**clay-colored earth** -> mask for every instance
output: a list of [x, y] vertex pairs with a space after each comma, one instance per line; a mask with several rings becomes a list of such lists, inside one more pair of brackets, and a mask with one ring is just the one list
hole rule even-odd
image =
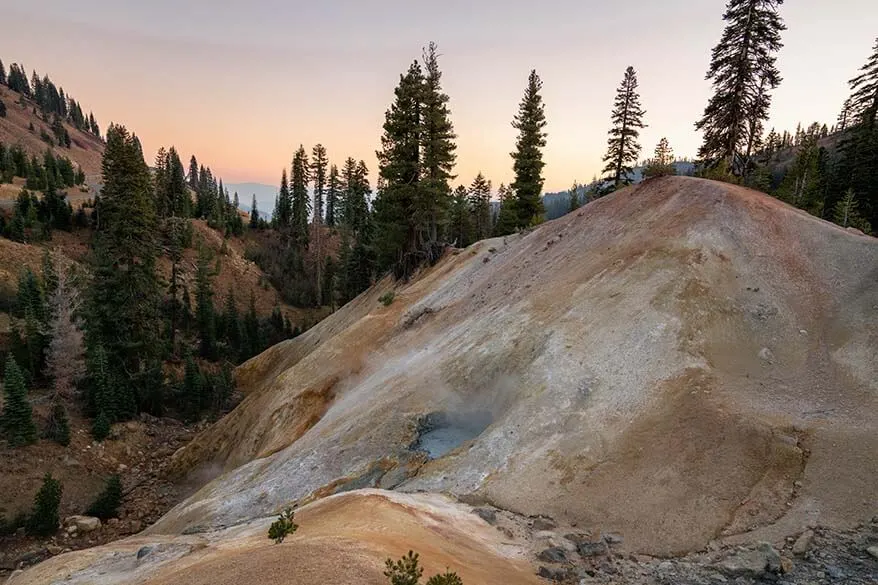
[[[878, 240], [838, 228], [758, 193], [730, 185], [681, 177], [658, 179], [616, 193], [524, 235], [486, 241], [450, 255], [410, 283], [396, 286], [394, 302], [385, 308], [377, 299], [393, 285], [386, 280], [297, 339], [276, 346], [239, 368], [238, 381], [248, 395], [238, 408], [174, 456], [177, 474], [213, 472], [218, 477], [166, 515], [141, 538], [185, 541], [181, 533], [237, 526], [272, 515], [292, 501], [306, 503], [343, 490], [371, 487], [450, 494], [467, 503], [485, 502], [520, 514], [550, 516], [563, 526], [621, 534], [629, 551], [669, 555], [702, 548], [712, 539], [753, 540], [791, 534], [810, 523], [846, 527], [875, 515], [878, 485]], [[362, 563], [362, 575], [372, 575], [382, 558], [401, 552], [370, 532], [350, 547], [337, 544], [351, 537], [343, 529], [324, 540], [324, 562], [338, 566]], [[216, 533], [217, 565], [177, 563], [191, 581], [231, 578], [244, 527]], [[415, 548], [466, 546], [455, 521], [418, 519], [401, 533], [429, 528]], [[451, 452], [431, 461], [421, 447], [420, 436], [439, 427], [461, 440]], [[489, 547], [451, 567], [508, 562]], [[332, 501], [359, 524], [361, 495]], [[13, 583], [39, 583], [58, 573], [40, 566]], [[307, 509], [316, 525], [326, 503]], [[318, 582], [304, 573], [287, 582]], [[371, 553], [357, 558], [357, 547], [368, 547]]]

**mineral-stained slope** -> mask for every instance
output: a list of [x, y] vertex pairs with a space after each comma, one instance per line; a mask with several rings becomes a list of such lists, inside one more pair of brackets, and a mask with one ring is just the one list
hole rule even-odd
[[[647, 552], [668, 553], [699, 547], [717, 536], [743, 532], [784, 519], [850, 522], [869, 515], [878, 489], [878, 242], [806, 215], [762, 194], [728, 185], [690, 178], [666, 178], [624, 190], [522, 236], [485, 241], [448, 258], [409, 285], [400, 286], [389, 308], [377, 302], [380, 286], [299, 339], [279, 345], [241, 367], [240, 376], [251, 393], [241, 406], [178, 456], [181, 469], [208, 464], [228, 471], [167, 515], [151, 531], [174, 533], [196, 525], [228, 525], [272, 512], [287, 501], [312, 499], [340, 490], [371, 486], [451, 493], [530, 515], [541, 514], [624, 533], [628, 545]], [[443, 426], [469, 440], [440, 459], [425, 462], [418, 435]]]
[[469, 503], [486, 503], [524, 515], [546, 515], [567, 526], [621, 534], [628, 550], [667, 555], [700, 548], [716, 538], [751, 540], [793, 533], [811, 522], [844, 527], [874, 515], [878, 484], [878, 240], [843, 230], [751, 190], [698, 179], [671, 177], [625, 189], [523, 235], [486, 241], [451, 255], [409, 283], [396, 286], [394, 302], [385, 307], [377, 299], [392, 286], [385, 281], [301, 337], [275, 347], [242, 366], [237, 373], [248, 396], [240, 406], [175, 456], [177, 472], [219, 475], [147, 531], [155, 536], [227, 527], [272, 514], [291, 501], [306, 503], [337, 492], [373, 486], [405, 492], [443, 492]]

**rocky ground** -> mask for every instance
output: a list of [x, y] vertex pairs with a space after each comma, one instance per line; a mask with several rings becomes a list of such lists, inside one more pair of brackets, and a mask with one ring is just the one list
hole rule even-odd
[[21, 528], [12, 536], [0, 537], [0, 580], [11, 571], [33, 565], [57, 554], [96, 546], [139, 532], [151, 524], [192, 491], [192, 486], [172, 483], [166, 476], [165, 471], [170, 456], [193, 437], [199, 428], [184, 425], [175, 420], [144, 415], [139, 420], [115, 425], [111, 437], [102, 444], [92, 441], [85, 425], [74, 419], [74, 431], [70, 447], [65, 448], [45, 440], [29, 448], [28, 458], [12, 450], [0, 450], [0, 459], [4, 473], [1, 482], [4, 494], [18, 494], [17, 498], [3, 497], [3, 512], [11, 518], [27, 508], [40, 484], [42, 474], [50, 470], [62, 483], [63, 489], [61, 511], [62, 519], [81, 513], [102, 488], [104, 478], [117, 472], [123, 481], [124, 497], [119, 516], [96, 527], [74, 522], [62, 522], [64, 526], [50, 539], [29, 538]]
[[781, 585], [865, 585], [878, 583], [878, 516], [852, 530], [841, 531], [815, 526], [776, 544], [763, 542], [746, 546], [727, 546], [713, 541], [707, 550], [676, 558], [666, 559], [626, 553], [624, 538], [612, 533], [557, 526], [553, 520], [541, 517], [524, 519], [508, 512], [482, 506], [473, 511], [511, 539], [525, 539], [531, 543], [531, 556], [539, 576], [549, 581], [582, 585], [704, 585], [774, 583]]

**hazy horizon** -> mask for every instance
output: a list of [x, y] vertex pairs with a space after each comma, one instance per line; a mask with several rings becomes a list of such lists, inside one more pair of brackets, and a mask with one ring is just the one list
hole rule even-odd
[[[543, 78], [549, 138], [545, 154], [546, 191], [566, 190], [574, 180], [587, 183], [601, 169], [612, 100], [626, 66], [637, 69], [648, 128], [641, 133], [642, 158], [649, 156], [659, 138], [667, 136], [677, 156], [695, 156], [701, 137], [694, 129], [711, 91], [704, 78], [711, 52], [723, 28], [724, 0], [654, 2], [637, 0], [622, 9], [602, 3], [547, 0], [534, 13], [532, 3], [450, 0], [439, 14], [415, 3], [389, 0], [377, 7], [350, 0], [284, 4], [270, 0], [216, 4], [195, 0], [182, 5], [163, 0], [144, 5], [123, 5], [102, 0], [82, 0], [74, 5], [58, 0], [32, 0], [25, 5], [5, 9], [8, 19], [0, 45], [0, 58], [48, 75], [96, 115], [104, 131], [110, 121], [124, 124], [140, 136], [149, 162], [159, 147], [174, 145], [186, 161], [192, 153], [228, 183], [276, 184], [299, 144], [324, 143], [334, 164], [349, 156], [366, 160], [374, 181], [381, 126], [400, 74], [430, 40], [437, 41], [458, 144], [457, 183], [468, 184], [479, 170], [497, 185], [511, 180], [515, 131], [510, 124], [532, 67]], [[870, 55], [878, 28], [878, 4], [864, 0], [829, 3], [819, 0], [798, 0], [780, 6], [787, 28], [777, 63], [785, 82], [775, 91], [769, 127], [793, 130], [798, 122], [833, 123], [848, 92], [847, 82]]]

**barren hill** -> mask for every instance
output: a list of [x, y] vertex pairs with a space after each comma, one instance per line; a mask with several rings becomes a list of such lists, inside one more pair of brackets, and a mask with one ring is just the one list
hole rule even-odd
[[[342, 576], [342, 568], [361, 567], [362, 582], [380, 583], [380, 560], [406, 549], [383, 539], [409, 539], [413, 548], [445, 551], [451, 568], [508, 566], [511, 573], [472, 582], [529, 583], [512, 550], [495, 545], [482, 521], [464, 523], [450, 510], [467, 506], [448, 502], [446, 513], [430, 512], [439, 491], [473, 505], [488, 504], [521, 516], [548, 516], [562, 528], [621, 535], [629, 551], [668, 555], [700, 549], [716, 538], [730, 542], [780, 539], [814, 523], [846, 529], [875, 514], [878, 497], [878, 309], [878, 240], [849, 232], [750, 190], [697, 179], [670, 176], [621, 191], [523, 235], [486, 241], [452, 254], [408, 284], [399, 285], [389, 307], [377, 300], [392, 285], [384, 282], [301, 336], [274, 347], [239, 368], [238, 381], [248, 395], [240, 406], [175, 455], [177, 472], [223, 473], [134, 540], [57, 558], [12, 580], [14, 584], [48, 582], [62, 573], [85, 583], [93, 567], [102, 567], [107, 583], [141, 578], [151, 582], [200, 583], [275, 565], [273, 544], [247, 527], [264, 530], [270, 516], [289, 503], [319, 500], [301, 513], [302, 534], [283, 546], [294, 555], [315, 549], [335, 568], [325, 573], [291, 562], [281, 582], [310, 583]], [[139, 546], [154, 542], [174, 552], [147, 570], [128, 558]], [[389, 517], [377, 501], [403, 503], [416, 520]], [[373, 491], [320, 501], [330, 494], [367, 487], [389, 488], [412, 496]], [[337, 512], [351, 524], [321, 533]], [[208, 553], [197, 548], [192, 533], [204, 533]]]

